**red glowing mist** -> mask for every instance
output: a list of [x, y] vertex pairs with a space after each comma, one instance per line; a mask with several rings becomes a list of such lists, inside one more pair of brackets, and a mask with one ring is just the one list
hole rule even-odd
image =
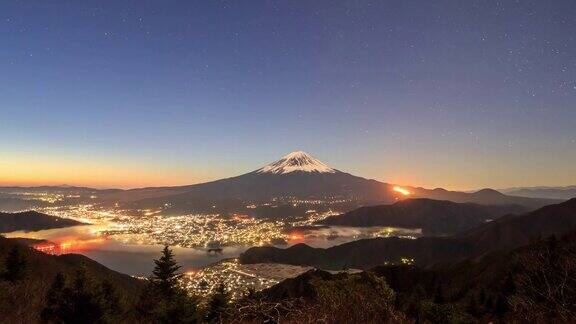
[[38, 251], [43, 252], [47, 254], [52, 254], [57, 255], [74, 252], [78, 252], [86, 250], [92, 248], [97, 245], [105, 241], [105, 238], [82, 239], [78, 238], [67, 238], [57, 242], [40, 243], [31, 246]]

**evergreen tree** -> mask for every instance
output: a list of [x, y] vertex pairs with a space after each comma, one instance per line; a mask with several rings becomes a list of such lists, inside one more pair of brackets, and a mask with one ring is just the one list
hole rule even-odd
[[19, 281], [24, 279], [26, 275], [27, 263], [26, 256], [22, 252], [20, 246], [14, 245], [8, 254], [5, 260], [5, 271], [3, 275], [4, 279], [10, 282], [14, 282]]
[[208, 305], [207, 314], [205, 319], [209, 322], [220, 322], [221, 317], [226, 308], [228, 304], [230, 299], [230, 295], [226, 290], [224, 283], [220, 283], [210, 298]]
[[104, 280], [100, 286], [100, 292], [101, 304], [105, 313], [105, 317], [107, 321], [112, 321], [114, 317], [121, 314], [122, 310], [122, 305], [115, 286], [108, 280]]
[[508, 274], [503, 286], [502, 293], [507, 297], [508, 297], [516, 293], [516, 286], [513, 278], [512, 273], [508, 273]]
[[173, 252], [166, 246], [163, 250], [160, 258], [154, 261], [155, 267], [149, 280], [141, 296], [137, 307], [140, 314], [145, 318], [155, 323], [194, 323], [199, 322], [201, 318], [198, 308], [199, 302], [197, 298], [189, 296], [185, 290], [179, 284], [179, 280], [181, 276], [179, 272], [180, 267], [175, 260]]
[[41, 318], [43, 322], [49, 323], [53, 323], [62, 322], [58, 320], [63, 318], [66, 311], [66, 305], [64, 305], [64, 299], [65, 279], [63, 273], [58, 273], [52, 283], [48, 291], [46, 301], [46, 306], [41, 313]]
[[496, 300], [495, 309], [495, 314], [500, 317], [504, 316], [510, 309], [508, 301], [508, 298], [513, 295], [516, 291], [516, 287], [511, 273], [508, 273], [505, 281], [502, 287], [501, 292], [498, 296]]
[[88, 277], [84, 268], [80, 268], [75, 274], [70, 285], [66, 285], [65, 278], [61, 273], [57, 274], [47, 294], [46, 301], [46, 305], [41, 314], [42, 321], [48, 323], [87, 323], [114, 323], [117, 315], [119, 315], [121, 309], [115, 288], [111, 283], [106, 281], [101, 284], [96, 284]]
[[76, 271], [72, 282], [72, 286], [64, 290], [64, 303], [71, 305], [71, 312], [66, 312], [64, 318], [66, 323], [94, 323], [99, 322], [104, 315], [104, 311], [100, 301], [101, 300], [97, 290], [92, 285], [92, 283], [87, 276], [85, 268], [83, 267]]
[[160, 293], [165, 297], [171, 297], [177, 292], [178, 286], [178, 281], [182, 275], [178, 272], [181, 267], [177, 264], [172, 251], [168, 246], [165, 246], [159, 259], [154, 261], [155, 265], [152, 278], [150, 280], [153, 284], [156, 291]]

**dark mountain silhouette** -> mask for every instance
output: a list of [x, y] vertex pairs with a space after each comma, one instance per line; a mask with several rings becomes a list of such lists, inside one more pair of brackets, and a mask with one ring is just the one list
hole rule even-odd
[[27, 246], [17, 239], [7, 239], [0, 236], [0, 269], [4, 270], [7, 265], [4, 264], [8, 254], [17, 246], [26, 260], [25, 277], [20, 283], [10, 284], [5, 283], [0, 280], [0, 308], [4, 316], [2, 321], [28, 323], [39, 322], [39, 315], [46, 302], [46, 295], [57, 273], [61, 273], [70, 281], [77, 270], [84, 269], [89, 277], [96, 281], [108, 281], [116, 288], [124, 304], [130, 306], [134, 304], [144, 286], [144, 282], [127, 275], [111, 270], [96, 262], [84, 256], [76, 254], [66, 254], [58, 256], [45, 254]]
[[[285, 280], [276, 285], [257, 293], [253, 298], [261, 304], [273, 303], [282, 304], [289, 300], [308, 300], [308, 307], [322, 312], [322, 308], [314, 308], [325, 284], [329, 285], [337, 281], [341, 283], [337, 287], [344, 291], [356, 290], [350, 286], [357, 279], [367, 281], [371, 275], [384, 279], [387, 284], [395, 293], [395, 309], [404, 313], [410, 318], [418, 318], [427, 322], [433, 318], [426, 318], [432, 314], [421, 311], [433, 303], [437, 306], [446, 305], [458, 306], [456, 308], [444, 307], [444, 311], [468, 319], [464, 322], [492, 322], [496, 321], [509, 322], [564, 322], [568, 319], [574, 319], [573, 315], [576, 310], [573, 304], [565, 302], [575, 299], [576, 267], [573, 261], [576, 256], [576, 230], [557, 238], [549, 237], [509, 251], [496, 251], [488, 253], [479, 258], [470, 258], [460, 261], [442, 264], [431, 269], [425, 269], [412, 265], [390, 265], [374, 267], [362, 273], [343, 273], [333, 274], [319, 270], [312, 270], [297, 277]], [[516, 309], [510, 307], [510, 302], [515, 303]], [[373, 289], [379, 288], [374, 284]]]
[[576, 227], [576, 197], [563, 203], [547, 206], [527, 214], [521, 215], [509, 215], [480, 226], [458, 235], [453, 236], [456, 239], [461, 239], [465, 240], [473, 245], [475, 250], [481, 252], [496, 249], [506, 249], [513, 248], [527, 244], [536, 239], [547, 237], [551, 235], [560, 235], [572, 230]]
[[74, 220], [61, 218], [40, 213], [33, 211], [25, 211], [27, 212], [10, 213], [0, 212], [0, 233], [3, 233], [22, 230], [25, 231], [35, 231], [54, 228], [58, 228], [79, 225], [84, 224]]
[[419, 199], [408, 199], [389, 205], [384, 205], [364, 207], [337, 216], [333, 216], [324, 220], [319, 224], [362, 227], [379, 226], [387, 226], [409, 228], [421, 228], [424, 235], [451, 235], [469, 229], [507, 214], [516, 214], [526, 212], [526, 208], [518, 205], [482, 205], [470, 203], [458, 203], [421, 198]]
[[510, 215], [485, 224], [461, 234], [445, 237], [425, 237], [417, 239], [383, 238], [368, 239], [347, 243], [326, 249], [314, 248], [301, 244], [285, 249], [281, 249], [273, 247], [255, 247], [248, 250], [240, 256], [240, 261], [244, 263], [263, 263], [267, 262], [314, 266], [329, 269], [358, 268], [365, 269], [388, 263], [400, 263], [403, 258], [414, 259], [417, 265], [428, 266], [438, 263], [479, 256], [490, 251], [512, 249], [529, 243], [539, 238], [551, 235], [560, 235], [576, 229], [576, 198], [563, 203], [544, 207], [535, 211], [521, 215]]

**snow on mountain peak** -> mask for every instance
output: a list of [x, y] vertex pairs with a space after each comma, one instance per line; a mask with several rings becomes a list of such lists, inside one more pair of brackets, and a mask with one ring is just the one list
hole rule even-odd
[[295, 151], [283, 157], [279, 160], [264, 167], [256, 171], [256, 173], [286, 174], [297, 171], [306, 172], [329, 173], [337, 173], [335, 169], [331, 168], [319, 160], [302, 151]]

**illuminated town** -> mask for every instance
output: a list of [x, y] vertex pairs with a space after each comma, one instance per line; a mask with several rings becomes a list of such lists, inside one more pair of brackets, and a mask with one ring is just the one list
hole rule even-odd
[[[295, 207], [304, 206], [308, 208], [303, 215], [296, 217], [287, 217], [275, 219], [257, 218], [242, 214], [225, 215], [217, 214], [190, 214], [174, 216], [163, 215], [163, 208], [138, 210], [123, 209], [117, 204], [98, 204], [98, 196], [90, 195], [86, 197], [91, 203], [67, 204], [61, 202], [65, 199], [83, 198], [79, 195], [42, 192], [30, 192], [22, 191], [15, 193], [20, 197], [44, 203], [34, 209], [40, 212], [59, 217], [72, 219], [87, 224], [97, 225], [91, 230], [101, 237], [111, 237], [124, 243], [147, 245], [167, 245], [188, 248], [211, 249], [237, 245], [241, 246], [284, 245], [303, 239], [304, 234], [291, 229], [306, 227], [310, 228], [327, 217], [340, 214], [340, 210], [328, 207], [350, 201], [338, 197], [323, 199], [299, 199], [292, 197], [274, 198], [271, 202], [259, 203], [248, 203], [246, 209], [253, 209], [263, 206], [275, 207], [281, 204], [289, 204]], [[400, 236], [406, 238], [416, 238], [421, 232], [387, 227], [389, 228], [375, 228], [362, 235], [357, 235], [352, 238]], [[321, 211], [314, 210], [314, 206], [329, 206]], [[394, 190], [401, 191], [397, 186]]]
[[[299, 199], [291, 197], [276, 198], [269, 202], [247, 204], [245, 209], [250, 210], [264, 206], [274, 208], [278, 205], [287, 204], [296, 207], [305, 206], [306, 210], [301, 216], [272, 219], [251, 217], [245, 214], [222, 215], [217, 213], [211, 214], [189, 214], [173, 216], [163, 215], [164, 208], [134, 210], [124, 209], [118, 204], [101, 204], [95, 195], [84, 196], [72, 194], [21, 191], [15, 194], [20, 198], [39, 203], [34, 209], [40, 212], [59, 217], [71, 219], [87, 224], [93, 237], [68, 237], [56, 242], [42, 241], [33, 245], [34, 248], [48, 254], [61, 254], [80, 251], [94, 246], [110, 238], [125, 244], [148, 245], [165, 245], [204, 250], [208, 253], [220, 253], [223, 248], [234, 246], [290, 245], [295, 243], [306, 242], [309, 237], [320, 237], [321, 240], [328, 241], [338, 237], [338, 229], [322, 231], [316, 224], [327, 217], [340, 214], [340, 209], [329, 207], [350, 202], [342, 198], [312, 199]], [[188, 291], [201, 297], [209, 296], [220, 284], [224, 285], [234, 299], [241, 297], [250, 289], [257, 291], [267, 288], [287, 278], [294, 277], [313, 268], [278, 264], [240, 264], [236, 258], [222, 260], [199, 269], [187, 269], [182, 278], [182, 284]], [[349, 239], [396, 236], [409, 239], [413, 239], [421, 235], [421, 231], [386, 227], [377, 227], [353, 234]], [[415, 261], [410, 258], [403, 258], [402, 263], [411, 264]], [[400, 188], [393, 189], [404, 195], [409, 195]], [[82, 201], [72, 204], [66, 203], [70, 199]], [[311, 234], [316, 227], [320, 230]]]
[[312, 269], [308, 267], [272, 264], [243, 265], [239, 263], [237, 259], [227, 259], [204, 268], [202, 270], [186, 272], [182, 278], [182, 285], [189, 291], [201, 297], [206, 297], [211, 295], [219, 285], [223, 284], [230, 293], [232, 298], [235, 299], [244, 296], [251, 289], [257, 291], [268, 288], [284, 279], [296, 276]]

